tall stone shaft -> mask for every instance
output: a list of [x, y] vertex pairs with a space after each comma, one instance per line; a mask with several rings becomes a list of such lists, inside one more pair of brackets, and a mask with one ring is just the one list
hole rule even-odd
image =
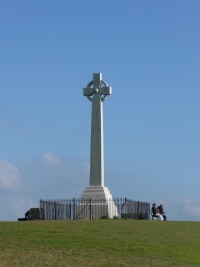
[[103, 121], [103, 107], [100, 94], [94, 94], [92, 102], [92, 112], [91, 131], [91, 135], [90, 166], [90, 185], [93, 186], [104, 186], [104, 142]]
[[90, 168], [90, 186], [104, 186], [104, 142], [103, 119], [103, 103], [109, 94], [110, 96], [112, 92], [112, 88], [107, 85], [102, 79], [102, 73], [93, 73], [93, 81], [91, 81], [83, 91], [84, 96], [87, 96], [92, 103], [92, 110], [91, 131], [91, 135]]

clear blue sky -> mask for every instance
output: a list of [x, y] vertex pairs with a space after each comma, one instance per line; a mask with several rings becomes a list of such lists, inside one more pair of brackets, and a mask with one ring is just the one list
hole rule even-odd
[[81, 1], [38, 1], [9, 1], [1, 1], [0, 16], [0, 145], [0, 220], [15, 220], [23, 215], [30, 207], [39, 207], [39, 198], [65, 198], [80, 197], [85, 187], [89, 185], [90, 134], [91, 114], [91, 103], [83, 95], [83, 89], [92, 78], [93, 73], [101, 72], [105, 81], [113, 88], [113, 94], [104, 103], [105, 165], [105, 183], [114, 197], [127, 197], [135, 200], [162, 203], [170, 220], [200, 220], [200, 127], [199, 123], [200, 111], [199, 99], [200, 95], [199, 71], [200, 67], [200, 0], [167, 1], [135, 1], [131, 0], [121, 1], [108, 0], [96, 1], [89, 0]]

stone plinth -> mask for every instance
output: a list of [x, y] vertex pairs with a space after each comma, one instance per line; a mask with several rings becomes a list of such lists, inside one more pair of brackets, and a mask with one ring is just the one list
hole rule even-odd
[[77, 219], [92, 219], [109, 218], [113, 218], [114, 216], [118, 217], [118, 212], [117, 207], [114, 202], [111, 194], [107, 187], [99, 186], [88, 186], [90, 187], [86, 187], [81, 197], [81, 200], [76, 210], [76, 215]]
[[93, 199], [112, 199], [112, 196], [110, 192], [107, 187], [101, 186], [90, 186], [86, 187], [81, 197], [81, 198], [86, 199], [92, 198]]

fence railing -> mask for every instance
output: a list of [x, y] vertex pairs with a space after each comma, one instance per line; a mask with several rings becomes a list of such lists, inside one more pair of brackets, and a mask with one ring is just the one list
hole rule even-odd
[[124, 219], [143, 219], [147, 220], [150, 219], [150, 203], [145, 202], [135, 201], [125, 198], [115, 198], [107, 200], [103, 199], [77, 199], [68, 199], [46, 200], [40, 200], [40, 205], [41, 219], [48, 220], [60, 220], [91, 219], [115, 218]]

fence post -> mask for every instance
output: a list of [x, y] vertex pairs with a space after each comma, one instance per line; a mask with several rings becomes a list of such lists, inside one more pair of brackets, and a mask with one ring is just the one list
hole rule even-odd
[[92, 220], [92, 212], [91, 201], [91, 197], [90, 199], [89, 205], [90, 215], [90, 220]]
[[149, 202], [148, 209], [148, 218], [150, 221], [150, 204]]
[[75, 198], [73, 198], [73, 220], [75, 220]]
[[55, 212], [55, 217], [54, 215], [55, 219], [56, 221], [57, 219], [57, 213], [56, 206], [56, 202], [54, 202]]
[[141, 218], [140, 217], [139, 211], [140, 203], [138, 200], [137, 211], [137, 219]]
[[71, 207], [72, 209], [71, 205], [72, 206], [70, 202], [69, 207], [69, 218], [71, 221], [72, 217]]

